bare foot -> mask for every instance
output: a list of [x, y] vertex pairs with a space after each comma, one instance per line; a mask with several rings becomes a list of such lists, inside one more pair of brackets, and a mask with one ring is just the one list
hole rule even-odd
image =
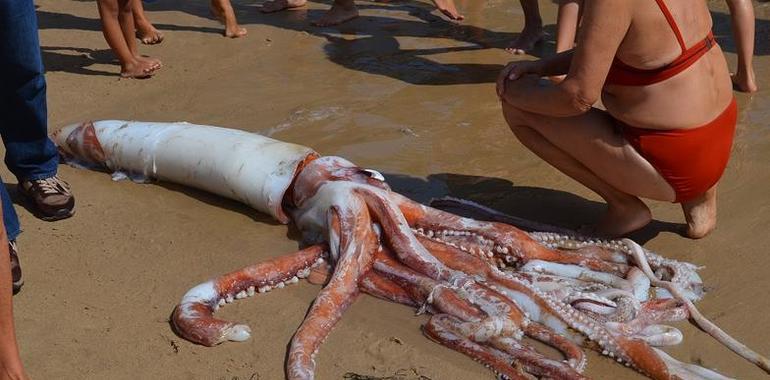
[[460, 21], [464, 19], [464, 16], [460, 14], [455, 5], [453, 0], [432, 0], [438, 10], [451, 20]]
[[212, 13], [221, 23], [225, 25], [225, 29], [224, 36], [231, 38], [238, 38], [247, 35], [247, 30], [244, 28], [239, 26], [233, 10], [229, 0], [222, 1], [220, 0], [212, 0], [210, 3], [210, 9]]
[[691, 238], [696, 239], [703, 238], [716, 228], [717, 214], [717, 207], [716, 200], [717, 196], [716, 185], [697, 198], [690, 201], [684, 202], [681, 204], [687, 223], [686, 235]]
[[736, 74], [731, 75], [733, 83], [735, 89], [742, 92], [751, 93], [758, 91], [758, 87], [755, 80], [755, 76], [753, 70], [751, 70], [748, 72], [744, 72], [743, 70], [739, 70]]
[[164, 35], [154, 27], [151, 23], [144, 21], [136, 21], [136, 37], [144, 44], [148, 45], [152, 45], [161, 43], [164, 39]]
[[314, 22], [313, 25], [322, 27], [327, 26], [337, 25], [358, 17], [359, 13], [355, 5], [347, 6], [343, 6], [336, 4], [334, 4], [331, 9], [324, 14], [321, 18]]
[[138, 57], [132, 61], [121, 65], [121, 77], [124, 78], [141, 79], [148, 78], [155, 74], [161, 67], [160, 61], [156, 59], [145, 57]]
[[612, 238], [624, 236], [645, 226], [653, 219], [650, 210], [639, 198], [632, 197], [627, 201], [622, 203], [612, 204], [608, 204], [608, 209], [594, 228], [593, 231], [585, 231], [590, 235]]
[[544, 33], [541, 25], [537, 27], [525, 27], [517, 38], [506, 50], [510, 53], [519, 55], [520, 54], [525, 54], [533, 50], [535, 45], [543, 39]]
[[138, 61], [147, 62], [152, 65], [155, 69], [156, 70], [161, 68], [162, 67], [162, 63], [160, 59], [144, 56], [137, 56], [135, 57]]
[[304, 6], [306, 4], [306, 0], [274, 0], [270, 1], [267, 1], [261, 5], [261, 12], [266, 13], [270, 13], [280, 11], [286, 9], [296, 8]]
[[236, 24], [235, 26], [226, 26], [225, 35], [226, 37], [233, 38], [238, 38], [247, 35], [247, 31], [245, 28], [241, 27]]

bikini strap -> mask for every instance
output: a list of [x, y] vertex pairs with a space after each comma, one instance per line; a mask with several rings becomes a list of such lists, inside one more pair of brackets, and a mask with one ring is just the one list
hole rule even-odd
[[685, 43], [680, 30], [670, 11], [663, 0], [655, 0], [662, 12], [675, 35], [680, 46], [683, 53], [687, 50]]

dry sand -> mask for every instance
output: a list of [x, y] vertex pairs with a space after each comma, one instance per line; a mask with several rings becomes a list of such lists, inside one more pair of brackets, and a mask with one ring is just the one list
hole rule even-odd
[[[88, 119], [180, 120], [265, 132], [276, 138], [305, 145], [383, 171], [395, 189], [421, 201], [444, 195], [467, 197], [516, 215], [570, 227], [592, 221], [603, 209], [596, 196], [555, 171], [521, 147], [505, 127], [493, 89], [494, 75], [511, 57], [501, 49], [523, 25], [522, 14], [515, 1], [460, 1], [468, 19], [457, 27], [431, 13], [428, 4], [413, 2], [361, 2], [362, 18], [338, 28], [314, 28], [307, 23], [329, 5], [315, 2], [307, 9], [262, 16], [253, 2], [234, 1], [238, 17], [250, 34], [242, 40], [221, 37], [222, 27], [212, 20], [205, 1], [162, 0], [147, 5], [149, 16], [167, 36], [163, 45], [140, 48], [143, 53], [161, 58], [165, 66], [153, 80], [122, 80], [100, 32], [95, 2], [78, 0], [38, 0], [41, 38], [47, 69], [50, 129]], [[77, 215], [57, 223], [40, 222], [19, 205], [24, 230], [20, 243], [27, 285], [14, 302], [24, 364], [34, 379], [282, 379], [286, 346], [319, 288], [303, 283], [228, 307], [220, 315], [251, 324], [256, 336], [248, 342], [209, 348], [193, 345], [174, 335], [167, 322], [172, 308], [188, 288], [217, 274], [297, 249], [297, 233], [240, 204], [181, 187], [112, 182], [109, 175], [61, 167], [61, 175], [71, 183], [77, 196]], [[652, 202], [656, 222], [635, 237], [663, 255], [704, 265], [702, 275], [711, 291], [699, 305], [705, 314], [752, 348], [770, 355], [769, 299], [770, 207], [770, 127], [770, 4], [758, 3], [757, 71], [762, 91], [754, 96], [738, 95], [741, 112], [734, 154], [720, 189], [720, 220], [718, 229], [706, 239], [691, 242], [675, 233], [683, 219], [677, 205]], [[426, 319], [405, 307], [364, 297], [349, 310], [318, 355], [318, 379], [342, 379], [347, 372], [382, 377], [403, 374], [399, 379], [492, 379], [492, 374], [478, 364], [421, 336], [419, 327]], [[685, 343], [668, 351], [683, 361], [699, 363], [740, 379], [761, 378], [765, 375], [684, 322]], [[588, 374], [597, 378], [641, 378], [637, 374], [592, 353]], [[735, 58], [724, 1], [713, 2], [716, 30], [732, 65]], [[556, 8], [544, 3], [544, 17], [552, 32]], [[537, 54], [548, 53], [554, 48], [550, 41]]]

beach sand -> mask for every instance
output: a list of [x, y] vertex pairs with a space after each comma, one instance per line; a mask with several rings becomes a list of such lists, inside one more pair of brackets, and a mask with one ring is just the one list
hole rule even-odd
[[[38, 0], [42, 48], [47, 70], [50, 130], [82, 120], [113, 119], [191, 122], [257, 131], [282, 140], [310, 146], [325, 155], [337, 155], [383, 172], [394, 189], [422, 202], [444, 195], [465, 197], [512, 214], [571, 228], [592, 222], [604, 209], [596, 196], [553, 169], [518, 144], [502, 120], [493, 82], [501, 66], [513, 58], [502, 50], [522, 27], [524, 17], [514, 0], [460, 1], [467, 19], [458, 26], [442, 20], [426, 2], [360, 2], [362, 17], [338, 28], [315, 28], [308, 24], [330, 5], [316, 2], [305, 9], [269, 15], [259, 14], [258, 3], [235, 1], [237, 16], [250, 34], [242, 40], [222, 38], [222, 27], [210, 17], [206, 1], [164, 0], [146, 4], [149, 17], [167, 36], [162, 45], [140, 48], [142, 53], [163, 59], [164, 68], [151, 80], [119, 80], [117, 66], [102, 36], [95, 2], [78, 0]], [[320, 287], [303, 283], [229, 305], [217, 315], [250, 324], [255, 334], [250, 341], [207, 348], [189, 343], [172, 333], [168, 320], [173, 307], [189, 288], [213, 276], [298, 249], [298, 233], [240, 204], [190, 189], [161, 183], [144, 185], [112, 181], [109, 175], [60, 166], [60, 174], [71, 183], [77, 198], [77, 215], [56, 223], [40, 222], [19, 204], [24, 233], [19, 240], [26, 285], [14, 299], [18, 335], [24, 361], [33, 379], [282, 379], [287, 345]], [[710, 291], [698, 305], [705, 314], [738, 339], [761, 353], [770, 354], [769, 314], [770, 216], [770, 3], [757, 3], [758, 29], [756, 68], [762, 91], [753, 96], [737, 94], [741, 112], [733, 156], [720, 187], [718, 230], [703, 240], [691, 241], [677, 234], [683, 219], [678, 205], [650, 201], [656, 221], [633, 237], [663, 255], [705, 266], [701, 274]], [[353, 305], [319, 351], [317, 379], [343, 379], [347, 373], [392, 379], [492, 379], [494, 374], [467, 357], [427, 340], [419, 331], [427, 316], [416, 316], [413, 309], [363, 296]], [[667, 350], [682, 361], [697, 363], [739, 379], [758, 379], [766, 375], [688, 323], [680, 323], [685, 343]], [[634, 379], [643, 377], [610, 360], [591, 353], [587, 375], [604, 379]], [[724, 1], [711, 1], [717, 34], [732, 66], [736, 61]], [[552, 36], [556, 6], [543, 2], [543, 17]], [[551, 54], [552, 38], [534, 54]], [[14, 179], [5, 170], [2, 177], [13, 187]]]

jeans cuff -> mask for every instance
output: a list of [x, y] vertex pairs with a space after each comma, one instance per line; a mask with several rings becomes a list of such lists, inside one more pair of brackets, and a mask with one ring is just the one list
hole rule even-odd
[[24, 181], [31, 181], [43, 179], [51, 178], [57, 175], [57, 171], [55, 169], [53, 172], [49, 173], [37, 174], [24, 177], [17, 177], [18, 182], [20, 183]]
[[22, 231], [21, 229], [17, 229], [13, 231], [7, 231], [7, 237], [9, 242], [12, 241], [16, 240], [21, 233]]

